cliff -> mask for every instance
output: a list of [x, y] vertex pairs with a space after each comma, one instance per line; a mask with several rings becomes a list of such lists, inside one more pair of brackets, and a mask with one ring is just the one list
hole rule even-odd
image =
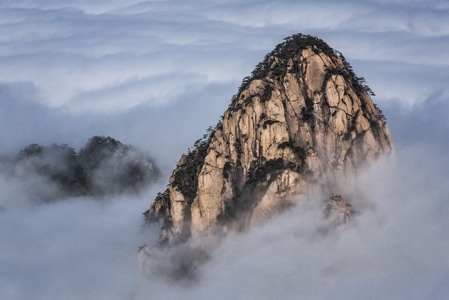
[[343, 56], [318, 38], [299, 34], [287, 38], [260, 62], [250, 76], [245, 78], [221, 120], [215, 127], [210, 127], [204, 139], [196, 141], [194, 149], [182, 156], [169, 181], [168, 189], [158, 195], [145, 215], [147, 222], [157, 222], [162, 225], [161, 243], [171, 243], [182, 242], [192, 237], [212, 232], [222, 233], [228, 230], [240, 230], [274, 212], [289, 206], [303, 198], [314, 189], [322, 189], [326, 193], [339, 193], [333, 190], [339, 180], [355, 175], [362, 165], [372, 163], [378, 156], [392, 152], [392, 141], [383, 115], [370, 98], [373, 94], [362, 78], [356, 76]]

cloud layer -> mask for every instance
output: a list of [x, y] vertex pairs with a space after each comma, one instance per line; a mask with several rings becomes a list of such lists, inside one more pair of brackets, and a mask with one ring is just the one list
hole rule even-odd
[[[158, 230], [142, 229], [141, 208], [148, 200], [146, 196], [118, 198], [106, 205], [86, 199], [77, 199], [71, 202], [60, 202], [52, 205], [6, 211], [0, 214], [1, 234], [9, 238], [0, 244], [2, 269], [0, 284], [4, 296], [9, 299], [45, 298], [84, 299], [211, 299], [266, 299], [303, 297], [309, 299], [353, 299], [368, 298], [445, 299], [448, 294], [449, 266], [447, 258], [449, 243], [446, 235], [448, 207], [445, 198], [449, 190], [444, 182], [449, 161], [442, 156], [437, 164], [431, 159], [427, 148], [415, 148], [397, 153], [402, 156], [394, 163], [384, 162], [364, 173], [346, 187], [353, 205], [361, 212], [345, 230], [323, 234], [321, 229], [326, 223], [319, 205], [322, 198], [312, 199], [246, 232], [229, 236], [219, 244], [213, 244], [207, 262], [198, 266], [195, 281], [174, 281], [162, 276], [153, 276], [147, 279], [140, 274], [137, 258], [138, 245], [155, 242]], [[161, 254], [162, 271], [173, 263], [172, 257]], [[423, 177], [421, 173], [432, 174], [433, 178]]]
[[321, 223], [321, 216], [315, 207], [306, 203], [248, 232], [227, 238], [210, 253], [210, 260], [199, 267], [197, 282], [186, 284], [175, 283], [159, 278], [145, 279], [139, 272], [136, 254], [139, 246], [157, 240], [157, 230], [143, 230], [141, 214], [164, 186], [154, 187], [138, 195], [114, 196], [106, 205], [83, 197], [42, 206], [28, 206], [30, 196], [20, 182], [11, 183], [7, 174], [1, 173], [0, 194], [0, 288], [4, 299], [50, 298], [71, 299], [211, 299], [305, 298], [310, 299], [358, 299], [362, 298], [443, 299], [448, 297], [449, 268], [448, 261], [449, 245], [445, 230], [448, 226], [447, 143], [448, 121], [449, 4], [442, 0], [422, 1], [416, 0], [325, 1], [222, 1], [218, 0], [168, 1], [110, 1], [2, 0], [0, 6], [0, 154], [11, 154], [31, 143], [46, 144], [65, 143], [79, 149], [88, 138], [95, 135], [111, 136], [149, 152], [168, 178], [178, 159], [223, 113], [242, 80], [265, 55], [286, 36], [299, 32], [316, 35], [344, 54], [358, 76], [363, 76], [376, 94], [375, 101], [387, 117], [396, 147], [396, 162], [377, 166], [346, 186], [354, 204], [363, 211], [350, 228], [333, 236], [319, 236], [316, 229]]

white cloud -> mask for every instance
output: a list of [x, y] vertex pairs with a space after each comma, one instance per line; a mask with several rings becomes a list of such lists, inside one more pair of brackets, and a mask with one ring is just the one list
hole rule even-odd
[[80, 297], [93, 300], [97, 295], [99, 299], [122, 299], [132, 292], [131, 287], [139, 282], [138, 270], [134, 255], [137, 251], [137, 246], [142, 238], [139, 201], [127, 198], [120, 202], [112, 200], [112, 204], [106, 206], [87, 200], [75, 199], [71, 202], [60, 203], [23, 210], [8, 211], [0, 216], [2, 225], [2, 236], [7, 237], [0, 244], [2, 254], [0, 263], [2, 267], [0, 284], [3, 296], [9, 299], [41, 298], [52, 297], [68, 299], [76, 299]]
[[113, 199], [106, 204], [81, 199], [44, 206], [3, 211], [0, 216], [2, 238], [0, 264], [3, 270], [0, 274], [2, 290], [9, 299], [41, 298], [96, 299], [177, 299], [182, 296], [187, 299], [218, 299], [293, 298], [298, 295], [311, 299], [351, 299], [375, 297], [384, 298], [388, 297], [414, 299], [430, 298], [443, 299], [449, 294], [447, 252], [449, 245], [446, 235], [448, 206], [444, 202], [448, 190], [444, 182], [449, 160], [438, 155], [438, 163], [430, 158], [428, 147], [400, 149], [396, 164], [382, 163], [357, 178], [353, 184], [346, 187], [354, 208], [362, 211], [344, 231], [324, 234], [317, 229], [325, 224], [319, 205], [320, 197], [303, 203], [259, 226], [242, 233], [229, 236], [209, 254], [211, 259], [198, 267], [197, 280], [190, 282], [173, 282], [156, 276], [146, 281], [139, 273], [136, 257], [137, 247], [145, 242], [155, 242], [158, 231], [141, 231], [141, 208], [147, 201], [146, 197]]
[[[445, 11], [431, 6], [423, 8], [396, 4], [393, 11], [386, 3], [369, 2], [355, 5], [349, 1], [337, 4], [326, 1], [308, 4], [286, 1], [274, 4], [267, 2], [226, 3], [192, 2], [187, 6], [175, 3], [138, 1], [128, 2], [86, 1], [70, 2], [72, 9], [67, 9], [67, 3], [56, 1], [48, 1], [38, 5], [31, 1], [7, 2], [0, 13], [4, 17], [1, 31], [0, 56], [4, 67], [0, 73], [0, 82], [30, 81], [35, 85], [41, 96], [40, 101], [52, 107], [78, 108], [85, 107], [77, 102], [91, 102], [91, 92], [108, 95], [108, 91], [125, 83], [136, 86], [144, 79], [148, 80], [148, 86], [171, 86], [170, 75], [192, 74], [209, 82], [238, 81], [250, 72], [251, 68], [277, 43], [285, 36], [298, 31], [305, 31], [318, 34], [350, 59], [377, 60], [439, 65], [448, 61], [447, 52], [439, 50], [447, 44], [446, 32], [449, 27]], [[140, 97], [135, 96], [134, 89], [125, 87], [113, 107], [115, 111], [134, 105], [165, 102], [166, 93], [142, 92]], [[88, 7], [109, 7], [94, 12]], [[161, 84], [159, 76], [167, 78], [167, 83]], [[105, 111], [112, 111], [106, 105]]]
[[262, 1], [258, 2], [240, 3], [237, 5], [229, 6], [225, 4], [218, 6], [215, 10], [202, 12], [204, 16], [209, 19], [218, 21], [222, 21], [243, 26], [249, 26], [257, 28], [275, 26], [284, 26], [290, 29], [292, 28], [313, 29], [326, 28], [331, 29], [337, 27], [341, 23], [351, 18], [355, 14], [357, 9], [365, 9], [361, 6], [347, 5], [347, 3], [340, 3], [338, 4], [330, 2], [325, 3], [326, 9], [310, 3], [299, 3], [296, 1], [273, 2]]

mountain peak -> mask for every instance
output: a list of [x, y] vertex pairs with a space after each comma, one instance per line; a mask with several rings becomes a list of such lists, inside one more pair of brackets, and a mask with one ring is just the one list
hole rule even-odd
[[392, 152], [392, 141], [382, 112], [375, 106], [370, 97], [372, 93], [362, 77], [357, 77], [343, 56], [318, 38], [306, 35], [297, 34], [287, 38], [265, 57], [256, 67], [250, 76], [243, 79], [242, 84], [220, 122], [214, 127], [210, 127], [203, 139], [196, 142], [193, 150], [182, 156], [170, 179], [169, 185], [165, 193], [160, 193], [145, 215], [149, 222], [159, 222], [162, 227], [161, 242], [183, 242], [191, 237], [213, 232], [223, 233], [231, 229], [238, 230], [296, 202], [305, 197], [313, 190], [320, 189], [325, 193], [339, 193], [332, 190], [341, 178], [353, 176], [361, 165], [372, 163], [378, 156]]

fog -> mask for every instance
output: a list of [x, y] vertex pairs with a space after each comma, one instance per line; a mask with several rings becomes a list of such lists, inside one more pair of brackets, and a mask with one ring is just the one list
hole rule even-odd
[[[445, 299], [449, 298], [448, 179], [448, 118], [449, 6], [446, 1], [390, 0], [352, 1], [254, 1], [83, 1], [60, 1], [2, 0], [0, 9], [0, 155], [11, 155], [31, 143], [46, 145], [66, 143], [78, 150], [93, 135], [109, 136], [142, 149], [153, 157], [162, 174], [162, 179], [136, 194], [109, 195], [106, 202], [94, 197], [73, 197], [49, 203], [36, 203], [28, 183], [16, 179], [3, 170], [0, 174], [0, 292], [2, 299], [243, 299]], [[178, 281], [167, 275], [176, 262], [173, 253], [158, 252], [162, 274], [142, 274], [138, 256], [139, 246], [156, 244], [159, 229], [143, 227], [143, 214], [157, 194], [163, 191], [180, 155], [218, 121], [244, 77], [249, 75], [255, 65], [285, 37], [297, 32], [316, 35], [341, 52], [376, 94], [373, 100], [384, 111], [395, 145], [395, 156], [378, 163], [343, 185], [342, 190], [358, 213], [346, 229], [324, 234], [322, 229], [328, 222], [321, 212], [322, 195], [313, 195], [293, 208], [243, 233], [231, 234], [220, 242], [210, 239], [205, 261], [197, 266], [191, 278]], [[52, 192], [53, 186], [41, 181], [32, 183]]]
[[212, 240], [208, 259], [197, 267], [193, 278], [175, 280], [163, 272], [174, 265], [172, 253], [160, 255], [161, 273], [142, 276], [137, 256], [138, 247], [146, 243], [154, 245], [158, 234], [156, 229], [143, 229], [141, 214], [150, 197], [157, 189], [147, 191], [140, 197], [117, 197], [105, 203], [82, 198], [42, 206], [24, 207], [3, 211], [0, 216], [2, 241], [1, 246], [1, 288], [4, 299], [40, 299], [47, 298], [72, 299], [202, 299], [216, 298], [221, 299], [273, 299], [278, 297], [316, 299], [358, 299], [367, 297], [409, 299], [444, 299], [448, 296], [449, 265], [447, 257], [449, 246], [446, 229], [449, 224], [447, 217], [449, 210], [446, 203], [448, 191], [446, 177], [449, 160], [440, 156], [437, 163], [429, 148], [423, 147], [398, 151], [398, 160], [381, 162], [346, 186], [345, 194], [359, 213], [345, 229], [325, 234], [319, 229], [327, 226], [320, 204], [323, 198], [312, 198], [244, 233], [231, 234], [220, 243]]

